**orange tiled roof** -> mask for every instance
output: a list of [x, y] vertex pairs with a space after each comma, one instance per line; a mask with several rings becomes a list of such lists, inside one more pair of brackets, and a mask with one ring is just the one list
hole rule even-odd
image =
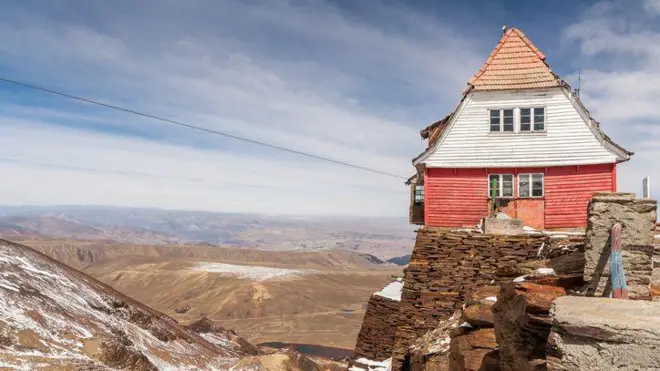
[[560, 86], [561, 82], [545, 62], [545, 57], [519, 29], [511, 28], [505, 32], [485, 63], [472, 78], [469, 82], [473, 89], [479, 91], [528, 89], [533, 88], [543, 88]]

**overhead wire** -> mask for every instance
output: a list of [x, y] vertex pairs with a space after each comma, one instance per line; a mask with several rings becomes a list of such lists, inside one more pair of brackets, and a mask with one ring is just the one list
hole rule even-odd
[[352, 168], [401, 179], [407, 179], [407, 177], [338, 160], [294, 149], [268, 143], [236, 135], [198, 126], [175, 120], [111, 104], [105, 103], [95, 100], [66, 93], [56, 90], [3, 77], [0, 77], [0, 82], [6, 83], [43, 92], [74, 100], [107, 108], [171, 124], [221, 136], [228, 138], [262, 146], [269, 148], [323, 161]]

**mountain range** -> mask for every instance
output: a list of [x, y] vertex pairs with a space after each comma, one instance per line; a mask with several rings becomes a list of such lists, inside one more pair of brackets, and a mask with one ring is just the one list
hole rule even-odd
[[342, 249], [371, 254], [385, 260], [405, 255], [411, 251], [413, 242], [413, 228], [402, 218], [315, 217], [277, 216], [246, 214], [91, 206], [8, 207], [0, 207], [0, 236], [15, 239], [44, 236], [136, 244], [160, 245], [165, 244], [206, 244], [241, 247], [280, 251], [285, 250]]

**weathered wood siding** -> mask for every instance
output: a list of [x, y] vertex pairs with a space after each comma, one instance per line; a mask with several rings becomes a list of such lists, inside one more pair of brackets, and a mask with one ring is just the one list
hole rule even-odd
[[[609, 192], [616, 191], [615, 164], [601, 164], [599, 165], [588, 165], [535, 168], [493, 168], [475, 169], [471, 168], [455, 169], [427, 168], [426, 178], [425, 225], [437, 227], [459, 227], [472, 226], [488, 215], [490, 202], [488, 196], [488, 174], [514, 174], [514, 196], [503, 211], [512, 217], [522, 219], [526, 225], [539, 229], [548, 228], [565, 228], [582, 227], [586, 225], [586, 217], [587, 203], [594, 192]], [[537, 198], [518, 198], [518, 176], [522, 173], [544, 173], [544, 196]]]
[[[613, 163], [617, 162], [617, 156], [606, 143], [601, 143], [579, 110], [574, 105], [569, 95], [561, 88], [521, 92], [472, 92], [459, 108], [456, 118], [450, 125], [436, 150], [421, 162], [428, 167], [462, 168], [556, 166]], [[537, 133], [489, 133], [489, 109], [521, 108], [519, 107], [546, 107], [545, 132]], [[520, 111], [515, 109], [516, 123]]]
[[548, 168], [545, 177], [545, 228], [584, 227], [587, 223], [587, 205], [594, 192], [612, 192], [616, 191], [614, 163], [603, 165], [575, 166]]
[[487, 182], [485, 169], [436, 169], [427, 169], [425, 201], [426, 225], [430, 226], [453, 227], [474, 226], [488, 213]]

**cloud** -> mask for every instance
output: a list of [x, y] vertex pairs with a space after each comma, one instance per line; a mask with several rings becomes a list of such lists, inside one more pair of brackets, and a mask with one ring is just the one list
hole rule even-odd
[[[660, 179], [660, 113], [657, 108], [660, 97], [660, 71], [657, 66], [657, 61], [660, 56], [660, 29], [657, 23], [657, 16], [660, 12], [659, 1], [607, 1], [596, 4], [577, 21], [563, 31], [565, 41], [576, 43], [581, 53], [575, 58], [582, 60], [582, 72], [581, 97], [608, 134], [625, 147], [636, 152], [631, 162], [621, 165], [618, 178], [620, 190], [641, 193], [642, 176], [650, 176], [655, 179]], [[568, 80], [576, 81], [575, 75]], [[656, 191], [655, 198], [660, 194]]]
[[[282, 1], [261, 2], [221, 1], [94, 2], [74, 1], [58, 3], [24, 2], [12, 4], [0, 14], [0, 69], [11, 77], [213, 129], [406, 176], [412, 171], [410, 159], [422, 149], [418, 129], [452, 109], [466, 80], [482, 61], [468, 35], [455, 33], [451, 26], [404, 6], [374, 5], [364, 14], [319, 1], [294, 2]], [[399, 180], [356, 171], [144, 119], [0, 86], [3, 112], [0, 118], [0, 172], [12, 175], [0, 183], [0, 203], [23, 204], [101, 204], [302, 214], [406, 215], [407, 190]]]

